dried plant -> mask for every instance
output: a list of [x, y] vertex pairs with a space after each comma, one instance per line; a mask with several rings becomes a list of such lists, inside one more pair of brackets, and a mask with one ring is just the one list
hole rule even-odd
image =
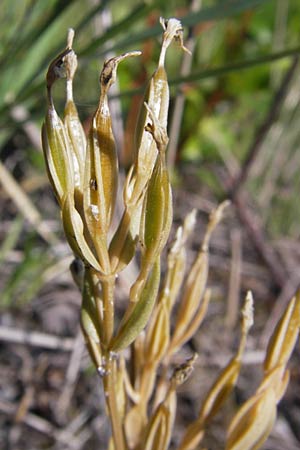
[[[118, 64], [129, 57], [138, 56], [141, 52], [130, 52], [105, 61], [100, 77], [101, 92], [98, 107], [94, 115], [89, 133], [86, 138], [73, 99], [72, 81], [77, 67], [77, 59], [72, 47], [74, 32], [70, 30], [66, 49], [51, 63], [47, 75], [48, 108], [42, 131], [43, 148], [49, 177], [60, 208], [66, 237], [75, 257], [71, 268], [74, 278], [82, 293], [81, 326], [91, 358], [103, 382], [107, 411], [111, 424], [112, 435], [109, 445], [109, 449], [160, 450], [169, 448], [176, 411], [176, 387], [185, 381], [192, 371], [197, 354], [171, 371], [173, 356], [197, 331], [205, 315], [210, 299], [210, 292], [207, 288], [210, 236], [221, 218], [227, 201], [220, 205], [211, 215], [201, 248], [186, 277], [186, 257], [185, 244], [195, 225], [195, 211], [191, 212], [177, 231], [176, 238], [168, 254], [166, 275], [161, 283], [160, 258], [168, 239], [172, 221], [172, 197], [165, 156], [168, 141], [167, 128], [169, 93], [167, 77], [164, 66], [167, 49], [174, 39], [184, 51], [181, 23], [177, 19], [162, 20], [163, 38], [158, 66], [149, 83], [142, 109], [137, 121], [137, 130], [134, 143], [134, 162], [127, 175], [123, 190], [124, 212], [112, 239], [108, 239], [116, 202], [118, 175], [118, 161], [112, 128], [108, 97], [109, 88], [115, 81]], [[300, 312], [300, 295], [289, 305], [270, 342], [264, 366], [264, 378], [256, 393], [238, 412], [229, 429], [226, 449], [257, 449], [268, 436], [276, 415], [276, 405], [282, 396], [288, 382], [287, 363], [299, 332]], [[178, 446], [180, 450], [194, 449], [199, 446], [209, 423], [233, 389], [237, 379], [248, 332], [253, 320], [252, 295], [248, 293], [242, 313], [240, 345], [236, 354], [227, 365], [208, 392], [196, 420], [190, 424]], [[127, 308], [117, 328], [115, 322], [115, 292], [117, 276], [130, 262], [138, 250], [140, 254], [139, 273], [129, 292]], [[63, 121], [58, 115], [53, 104], [52, 87], [58, 78], [66, 78], [66, 103]], [[175, 301], [178, 306], [171, 326]]]

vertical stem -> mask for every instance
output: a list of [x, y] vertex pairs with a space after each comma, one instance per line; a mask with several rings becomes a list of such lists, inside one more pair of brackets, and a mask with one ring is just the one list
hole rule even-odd
[[103, 340], [104, 340], [103, 344], [105, 348], [107, 348], [113, 335], [114, 327], [114, 295], [115, 279], [115, 275], [109, 275], [101, 277], [102, 296], [103, 308]]
[[103, 378], [103, 382], [106, 402], [108, 409], [111, 423], [112, 431], [112, 435], [114, 443], [114, 450], [126, 450], [127, 448], [125, 437], [123, 429], [122, 422], [119, 411], [117, 401], [116, 389], [117, 383], [117, 364], [115, 358], [112, 358], [112, 354], [107, 354], [105, 374]]
[[114, 327], [114, 299], [115, 275], [107, 275], [101, 277], [103, 313], [103, 346], [103, 368], [105, 368], [103, 378], [103, 382], [105, 397], [111, 423], [113, 440], [115, 450], [126, 450], [127, 446], [125, 440], [120, 412], [118, 408], [116, 387], [118, 386], [117, 380], [117, 364], [116, 360], [111, 353], [107, 350], [113, 335]]

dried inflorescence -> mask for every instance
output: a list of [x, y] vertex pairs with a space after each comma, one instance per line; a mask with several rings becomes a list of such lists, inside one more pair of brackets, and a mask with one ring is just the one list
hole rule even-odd
[[[168, 142], [167, 128], [169, 99], [168, 81], [164, 66], [167, 49], [174, 39], [184, 51], [182, 26], [177, 19], [162, 20], [163, 38], [158, 66], [149, 83], [137, 124], [137, 130], [134, 142], [134, 162], [127, 175], [123, 190], [124, 212], [111, 240], [108, 239], [116, 202], [118, 175], [118, 159], [112, 128], [108, 97], [109, 88], [115, 82], [118, 64], [129, 57], [138, 56], [141, 52], [130, 52], [105, 61], [100, 77], [100, 99], [87, 138], [83, 130], [73, 98], [73, 80], [77, 66], [77, 58], [72, 46], [74, 32], [70, 30], [66, 49], [51, 63], [47, 75], [48, 108], [42, 132], [43, 146], [48, 174], [61, 211], [65, 234], [76, 258], [71, 268], [74, 278], [82, 293], [81, 324], [89, 352], [103, 383], [112, 432], [109, 448], [117, 450], [161, 450], [169, 448], [176, 411], [176, 389], [192, 372], [196, 355], [170, 372], [173, 356], [197, 331], [205, 315], [211, 295], [207, 285], [209, 262], [209, 242], [213, 231], [220, 220], [227, 202], [220, 205], [211, 215], [202, 245], [186, 277], [186, 259], [185, 244], [195, 225], [195, 210], [187, 216], [182, 227], [177, 230], [176, 238], [168, 253], [166, 276], [161, 284], [160, 258], [169, 236], [172, 220], [172, 196], [165, 156]], [[266, 357], [264, 378], [257, 392], [237, 414], [230, 427], [226, 449], [255, 449], [263, 442], [269, 433], [276, 414], [276, 405], [282, 396], [288, 381], [287, 363], [299, 332], [300, 296], [291, 302], [272, 339]], [[231, 392], [238, 377], [247, 335], [253, 321], [252, 296], [248, 293], [243, 311], [240, 345], [236, 353], [212, 386], [206, 396], [197, 418], [187, 429], [178, 448], [182, 450], [195, 449], [201, 441], [209, 423]], [[114, 317], [116, 277], [130, 262], [138, 249], [141, 255], [139, 273], [129, 292], [127, 309], [116, 329]], [[52, 96], [52, 87], [58, 78], [66, 78], [66, 103], [63, 120], [57, 115]], [[131, 346], [131, 357], [126, 360], [122, 351]], [[176, 301], [178, 303], [176, 315], [171, 328], [171, 319]]]

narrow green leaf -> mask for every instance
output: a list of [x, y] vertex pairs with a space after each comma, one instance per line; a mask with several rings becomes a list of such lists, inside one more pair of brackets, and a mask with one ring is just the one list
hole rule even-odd
[[150, 4], [142, 3], [129, 12], [127, 16], [118, 22], [114, 24], [108, 29], [99, 37], [87, 45], [82, 49], [77, 52], [81, 56], [85, 56], [90, 54], [94, 55], [96, 51], [100, 49], [107, 41], [114, 38], [118, 35], [123, 32], [127, 34], [129, 29], [133, 26], [133, 24], [142, 18], [146, 17], [155, 7], [155, 4]]
[[2, 74], [2, 81], [0, 85], [0, 109], [6, 101], [12, 101], [21, 91], [39, 72], [45, 60], [48, 59], [50, 53], [55, 52], [58, 46], [62, 46], [66, 36], [66, 31], [68, 27], [78, 28], [85, 22], [86, 18], [90, 16], [91, 11], [95, 12], [95, 8], [88, 8], [87, 3], [83, 9], [81, 0], [75, 0], [70, 3], [49, 25], [43, 32], [36, 41], [28, 50], [21, 60], [14, 60], [13, 63], [7, 66]]
[[[181, 18], [179, 18], [183, 26], [190, 26], [204, 22], [224, 19], [226, 18], [261, 5], [271, 0], [227, 0], [226, 2], [222, 2], [222, 8], [219, 4], [211, 7], [201, 9], [200, 11], [191, 13]], [[151, 37], [154, 37], [161, 34], [161, 26], [159, 25], [144, 29], [135, 33], [132, 33], [118, 42], [100, 51], [97, 55], [98, 56], [121, 49], [123, 49]]]
[[287, 57], [296, 56], [300, 54], [300, 46], [279, 52], [264, 55], [258, 58], [237, 62], [233, 64], [226, 65], [215, 69], [204, 70], [197, 72], [192, 73], [184, 77], [179, 77], [171, 79], [169, 82], [170, 85], [177, 85], [181, 83], [185, 83], [189, 82], [198, 81], [202, 79], [216, 77], [228, 74], [229, 73], [246, 69], [259, 65], [273, 62]]

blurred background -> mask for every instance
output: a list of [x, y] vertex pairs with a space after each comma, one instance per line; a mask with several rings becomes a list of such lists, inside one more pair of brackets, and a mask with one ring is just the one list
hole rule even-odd
[[[78, 324], [80, 299], [69, 272], [72, 256], [64, 238], [57, 205], [48, 183], [41, 149], [40, 130], [46, 109], [45, 74], [50, 61], [65, 47], [68, 27], [75, 28], [74, 49], [78, 55], [79, 65], [74, 84], [75, 102], [87, 131], [98, 101], [100, 70], [105, 59], [128, 50], [141, 50], [143, 56], [125, 61], [118, 69], [118, 79], [111, 96], [111, 106], [121, 166], [124, 174], [131, 163], [134, 127], [146, 84], [157, 64], [161, 34], [160, 17], [180, 17], [185, 31], [185, 43], [192, 51], [192, 57], [181, 52], [174, 44], [167, 55], [167, 68], [171, 89], [168, 160], [174, 189], [175, 224], [179, 225], [192, 207], [198, 210], [197, 227], [188, 249], [191, 260], [200, 245], [209, 212], [223, 199], [229, 198], [232, 203], [212, 240], [209, 281], [214, 296], [204, 324], [183, 355], [178, 356], [179, 363], [195, 349], [200, 355], [193, 377], [181, 388], [176, 430], [173, 441], [174, 448], [183, 429], [196, 414], [204, 394], [237, 345], [239, 310], [246, 292], [251, 288], [255, 301], [255, 323], [249, 341], [244, 367], [234, 397], [218, 416], [210, 430], [204, 444], [209, 449], [221, 449], [229, 419], [239, 404], [255, 391], [260, 379], [265, 346], [277, 320], [300, 283], [300, 210], [299, 199], [300, 177], [300, 90], [299, 39], [300, 3], [296, 0], [214, 0], [170, 1], [32, 0], [2, 0], [0, 19], [0, 310], [0, 449], [30, 449], [77, 450], [105, 448], [109, 432], [104, 412], [100, 385], [85, 351]], [[277, 424], [264, 449], [300, 449], [300, 356], [298, 344], [290, 364], [291, 381], [286, 395], [280, 404]], [[64, 113], [64, 82], [55, 86], [55, 102], [58, 112]], [[129, 274], [118, 283], [120, 308], [127, 297]]]

